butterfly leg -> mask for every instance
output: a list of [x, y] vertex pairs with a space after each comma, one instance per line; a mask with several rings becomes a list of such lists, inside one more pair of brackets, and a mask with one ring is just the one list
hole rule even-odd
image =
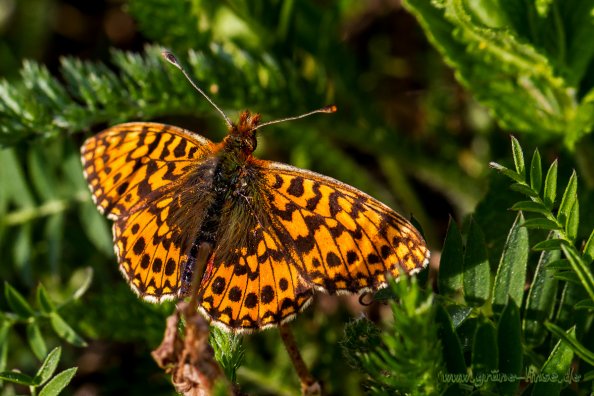
[[197, 310], [198, 304], [198, 289], [200, 285], [208, 262], [212, 255], [212, 244], [203, 241], [198, 247], [195, 243], [193, 244], [187, 261], [184, 267], [184, 271], [182, 275], [182, 295], [190, 295], [190, 301], [186, 309], [186, 315], [194, 314]]
[[289, 355], [293, 365], [300, 379], [301, 385], [302, 395], [307, 396], [317, 396], [321, 395], [321, 387], [320, 383], [316, 381], [307, 368], [299, 351], [293, 334], [288, 324], [281, 324], [279, 327], [280, 334], [286, 349]]

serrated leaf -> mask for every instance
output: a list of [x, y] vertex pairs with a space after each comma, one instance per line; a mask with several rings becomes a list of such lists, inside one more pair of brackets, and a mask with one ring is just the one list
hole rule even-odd
[[538, 193], [531, 189], [531, 187], [527, 186], [528, 185], [517, 183], [515, 183], [510, 186], [511, 191], [512, 190], [518, 192], [525, 195], [529, 197], [534, 197], [534, 198], [538, 197]]
[[[564, 342], [563, 340], [559, 340], [553, 349], [540, 371], [540, 378], [556, 378], [560, 380], [557, 381], [530, 381], [535, 382], [531, 393], [533, 396], [548, 395], [559, 395], [561, 391], [563, 384], [560, 379], [564, 379], [570, 369], [574, 354], [568, 343]], [[567, 337], [575, 337], [575, 326], [566, 333]]]
[[538, 202], [530, 201], [521, 201], [514, 204], [511, 209], [514, 210], [520, 210], [524, 211], [540, 213], [546, 216], [551, 212], [542, 204]]
[[[523, 335], [528, 345], [537, 346], [544, 342], [546, 334], [543, 324], [546, 319], [551, 318], [554, 313], [558, 284], [557, 279], [553, 277], [555, 270], [548, 265], [558, 260], [561, 255], [560, 250], [545, 250], [540, 255], [536, 270], [526, 300], [526, 304], [523, 317]], [[549, 238], [554, 238], [554, 233], [549, 233]], [[553, 241], [557, 239], [549, 239], [546, 241]]]
[[39, 393], [39, 396], [55, 396], [59, 395], [62, 390], [68, 385], [76, 373], [77, 369], [78, 368], [74, 367], [65, 370], [58, 374], [47, 383]]
[[50, 315], [50, 322], [54, 330], [59, 337], [65, 340], [74, 346], [83, 347], [87, 345], [85, 341], [56, 313], [58, 312], [52, 312]]
[[554, 238], [552, 239], [548, 239], [540, 242], [535, 245], [534, 245], [532, 249], [536, 251], [549, 250], [561, 250], [562, 245], [567, 245], [567, 241], [560, 239]]
[[521, 226], [525, 222], [521, 211], [517, 217], [509, 232], [502, 254], [495, 279], [493, 297], [492, 302], [494, 311], [500, 312], [507, 303], [508, 297], [515, 301], [517, 306], [521, 306], [526, 276], [529, 248], [528, 232], [526, 228]]
[[464, 271], [463, 274], [464, 297], [467, 303], [472, 306], [481, 306], [489, 298], [491, 280], [489, 264], [483, 232], [480, 227], [472, 217], [471, 219], [468, 234], [463, 266]]
[[438, 282], [440, 293], [444, 295], [455, 295], [462, 291], [463, 285], [463, 262], [464, 258], [463, 253], [462, 237], [454, 220], [450, 217], [448, 229], [446, 235], [440, 260], [440, 264], [438, 276]]
[[490, 162], [490, 167], [491, 167], [504, 175], [509, 178], [517, 182], [518, 183], [523, 183], [526, 181], [519, 174], [508, 168], [495, 162]]
[[55, 371], [58, 365], [60, 359], [61, 353], [61, 347], [56, 347], [47, 355], [37, 373], [35, 378], [38, 380], [39, 385], [42, 385], [48, 381], [51, 377]]
[[48, 314], [54, 311], [55, 307], [51, 301], [44, 286], [40, 282], [37, 289], [37, 301], [38, 305], [43, 313]]
[[534, 191], [539, 192], [542, 186], [542, 169], [541, 158], [538, 149], [536, 149], [533, 156], [531, 163], [530, 174], [530, 186]]
[[5, 282], [5, 295], [8, 304], [15, 314], [24, 319], [34, 316], [34, 311], [24, 297], [15, 289], [7, 282]]
[[44, 359], [47, 353], [47, 347], [40, 330], [37, 322], [29, 322], [26, 327], [27, 339], [29, 344], [32, 350], [35, 355], [40, 361]]
[[525, 163], [522, 149], [520, 144], [517, 139], [513, 136], [511, 136], [512, 150], [516, 172], [521, 176], [524, 181], [525, 179]]
[[34, 386], [38, 385], [33, 378], [25, 374], [19, 372], [13, 371], [4, 371], [0, 373], [0, 380], [5, 380], [10, 382], [28, 386]]
[[570, 216], [571, 209], [572, 209], [577, 199], [577, 176], [575, 170], [574, 170], [571, 176], [564, 192], [557, 216], [560, 223], [566, 225], [568, 220]]
[[544, 188], [544, 195], [543, 200], [548, 209], [552, 209], [556, 198], [557, 180], [557, 169], [558, 167], [556, 159], [550, 166], [546, 176]]
[[541, 229], [552, 231], [562, 229], [555, 222], [548, 219], [540, 218], [535, 218], [526, 220], [521, 225], [526, 228]]

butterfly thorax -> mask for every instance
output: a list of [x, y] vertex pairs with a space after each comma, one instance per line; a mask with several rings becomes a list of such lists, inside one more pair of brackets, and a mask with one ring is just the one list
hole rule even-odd
[[252, 158], [251, 156], [256, 147], [256, 128], [261, 117], [257, 114], [252, 114], [245, 110], [240, 116], [238, 123], [233, 125], [217, 151], [211, 174], [212, 180], [209, 189], [211, 195], [209, 200], [210, 204], [205, 208], [203, 218], [188, 255], [182, 272], [182, 296], [188, 289], [197, 252], [197, 247], [204, 243], [208, 243], [214, 253], [220, 241], [220, 232], [221, 220], [224, 213], [229, 211], [236, 201], [244, 202], [246, 198], [244, 193], [248, 186], [248, 178], [246, 168], [250, 168], [248, 164]]
[[242, 162], [247, 160], [251, 155], [255, 149], [257, 144], [256, 133], [256, 129], [260, 120], [260, 114], [253, 114], [248, 111], [245, 111], [241, 113], [238, 123], [231, 126], [229, 133], [223, 141], [223, 147], [224, 155], [230, 155]]

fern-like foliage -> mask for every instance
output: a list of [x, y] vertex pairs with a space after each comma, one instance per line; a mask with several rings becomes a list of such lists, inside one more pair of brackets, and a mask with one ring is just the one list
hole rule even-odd
[[389, 327], [380, 331], [374, 324], [363, 318], [348, 324], [346, 331], [346, 337], [342, 344], [346, 356], [350, 364], [366, 373], [366, 387], [369, 393], [378, 395], [397, 394], [425, 395], [438, 393], [443, 387], [437, 375], [444, 370], [442, 355], [442, 346], [438, 336], [438, 328], [436, 320], [436, 307], [433, 303], [433, 296], [421, 290], [415, 278], [405, 278], [391, 285], [391, 290], [397, 300], [390, 303], [393, 315], [393, 320]]
[[590, 133], [594, 126], [594, 88], [587, 74], [594, 58], [594, 43], [587, 38], [594, 36], [594, 25], [590, 22], [594, 7], [591, 3], [578, 0], [562, 0], [546, 2], [521, 2], [504, 0], [471, 2], [463, 0], [445, 0], [432, 2], [413, 0], [408, 0], [403, 3], [417, 18], [433, 43], [456, 71], [456, 76], [463, 85], [473, 92], [479, 101], [491, 109], [504, 128], [533, 134], [544, 140], [561, 136], [570, 148], [585, 134]]

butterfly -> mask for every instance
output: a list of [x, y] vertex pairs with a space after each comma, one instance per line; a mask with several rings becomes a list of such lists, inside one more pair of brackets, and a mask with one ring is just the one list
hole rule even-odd
[[[93, 200], [99, 211], [113, 221], [114, 247], [120, 270], [133, 290], [143, 299], [154, 302], [185, 297], [189, 293], [200, 248], [205, 243], [211, 248], [198, 290], [199, 309], [212, 323], [232, 332], [259, 330], [285, 323], [310, 304], [315, 291], [337, 294], [375, 291], [387, 286], [388, 278], [418, 272], [427, 265], [430, 253], [421, 235], [410, 222], [384, 204], [355, 188], [330, 177], [281, 163], [258, 159], [253, 156], [258, 128], [275, 122], [261, 124], [259, 115], [244, 111], [235, 124], [224, 115], [230, 131], [221, 143], [215, 143], [197, 134], [175, 126], [149, 122], [133, 122], [113, 126], [86, 140], [81, 149], [83, 169]], [[169, 53], [169, 61], [186, 73]], [[333, 106], [315, 112], [334, 112]]]

